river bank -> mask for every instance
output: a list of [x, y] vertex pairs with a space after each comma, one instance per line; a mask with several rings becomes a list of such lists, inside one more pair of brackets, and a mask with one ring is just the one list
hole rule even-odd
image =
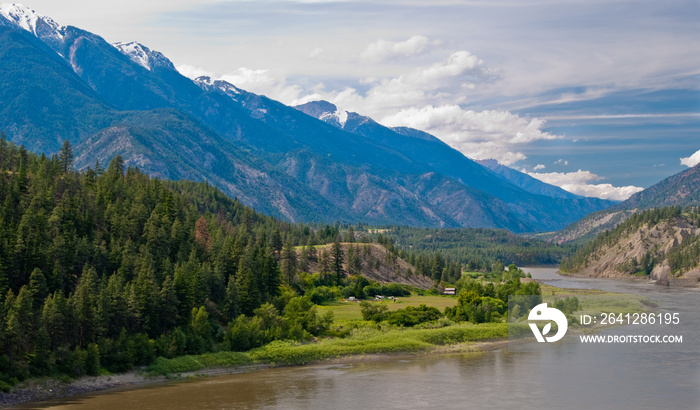
[[127, 390], [211, 377], [263, 371], [269, 369], [281, 367], [302, 367], [320, 364], [350, 364], [388, 360], [399, 360], [420, 356], [492, 351], [504, 348], [508, 342], [506, 339], [457, 343], [450, 345], [435, 346], [426, 350], [409, 352], [357, 354], [332, 358], [322, 359], [305, 363], [268, 363], [246, 364], [223, 367], [210, 367], [168, 375], [154, 375], [149, 373], [147, 368], [115, 375], [88, 376], [70, 380], [50, 378], [28, 380], [8, 393], [0, 393], [0, 406], [5, 407], [31, 403], [43, 402], [98, 392]]
[[[329, 338], [307, 343], [280, 341], [246, 352], [231, 352], [227, 351], [196, 356], [183, 356], [171, 359], [159, 358], [151, 365], [138, 371], [115, 375], [108, 375], [75, 379], [34, 379], [20, 384], [10, 393], [0, 393], [0, 407], [24, 403], [52, 400], [108, 390], [113, 391], [126, 390], [186, 380], [253, 372], [280, 367], [297, 367], [319, 364], [352, 364], [460, 353], [493, 351], [504, 348], [508, 342], [508, 329], [506, 323], [485, 323], [481, 324], [460, 323], [443, 327], [425, 328], [368, 327], [355, 329], [345, 338]], [[543, 285], [543, 294], [571, 295], [608, 293], [589, 289], [566, 289]]]

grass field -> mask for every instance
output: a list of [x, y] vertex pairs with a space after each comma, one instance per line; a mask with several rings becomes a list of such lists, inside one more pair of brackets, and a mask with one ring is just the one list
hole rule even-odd
[[[451, 307], [457, 305], [457, 298], [454, 296], [423, 296], [414, 295], [405, 297], [399, 297], [396, 302], [386, 300], [379, 302], [371, 302], [374, 303], [381, 303], [387, 305], [390, 311], [402, 309], [408, 306], [418, 306], [422, 304], [435, 307], [442, 311], [447, 307]], [[334, 321], [339, 324], [349, 321], [356, 320], [362, 320], [360, 306], [360, 302], [351, 302], [337, 301], [322, 306], [318, 306], [319, 313], [324, 313], [328, 311], [333, 311], [334, 317]]]

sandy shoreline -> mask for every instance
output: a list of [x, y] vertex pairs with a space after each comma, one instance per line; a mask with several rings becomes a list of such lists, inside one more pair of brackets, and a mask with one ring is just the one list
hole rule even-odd
[[67, 382], [51, 378], [31, 379], [22, 383], [9, 393], [0, 393], [0, 406], [4, 407], [22, 404], [42, 402], [90, 393], [116, 389], [125, 390], [164, 383], [168, 383], [196, 378], [211, 377], [244, 373], [258, 371], [276, 367], [292, 367], [309, 366], [324, 363], [361, 363], [369, 360], [398, 359], [430, 354], [448, 354], [498, 350], [505, 347], [508, 342], [505, 338], [486, 342], [469, 342], [451, 345], [438, 346], [430, 349], [413, 353], [407, 352], [391, 354], [383, 353], [345, 356], [299, 365], [272, 365], [267, 363], [227, 367], [217, 367], [182, 373], [169, 378], [164, 376], [151, 377], [144, 375], [142, 371], [133, 371], [120, 374], [105, 376], [89, 376], [73, 379]]

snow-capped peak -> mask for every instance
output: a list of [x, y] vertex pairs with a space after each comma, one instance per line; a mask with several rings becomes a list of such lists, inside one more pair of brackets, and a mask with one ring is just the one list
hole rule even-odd
[[135, 63], [149, 70], [155, 67], [160, 67], [169, 68], [175, 71], [175, 68], [171, 61], [168, 59], [160, 52], [151, 50], [147, 47], [137, 42], [117, 42], [112, 45], [129, 58]]
[[231, 98], [235, 100], [237, 95], [241, 94], [241, 90], [232, 84], [226, 81], [222, 80], [214, 80], [208, 76], [200, 76], [193, 81], [201, 88], [208, 91], [217, 90], [222, 92], [227, 95]]
[[339, 108], [335, 105], [327, 101], [321, 100], [306, 103], [295, 107], [297, 109], [313, 117], [340, 128], [344, 128], [351, 113], [354, 119], [362, 119], [362, 117]]
[[118, 42], [113, 44], [120, 52], [130, 58], [134, 62], [139, 65], [149, 70], [151, 70], [150, 60], [149, 55], [150, 50], [146, 47], [136, 42]]
[[337, 121], [341, 128], [343, 128], [348, 118], [348, 113], [347, 111], [336, 108], [336, 111], [332, 112], [327, 112], [321, 115], [319, 119], [323, 121], [330, 122]]
[[65, 33], [65, 26], [61, 26], [49, 17], [40, 15], [33, 10], [21, 4], [10, 3], [0, 4], [0, 17], [4, 17], [8, 22], [33, 34], [44, 41], [48, 38], [53, 38], [58, 40], [62, 40]]

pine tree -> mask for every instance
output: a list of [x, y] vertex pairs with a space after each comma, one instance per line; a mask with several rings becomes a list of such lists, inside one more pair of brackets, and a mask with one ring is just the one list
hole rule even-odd
[[317, 259], [317, 251], [316, 247], [317, 243], [315, 239], [315, 236], [312, 231], [312, 233], [309, 237], [306, 244], [306, 249], [308, 253], [308, 257], [310, 261], [316, 261]]
[[355, 234], [354, 230], [352, 226], [351, 225], [348, 229], [345, 239], [345, 242], [352, 243], [356, 242], [355, 241]]
[[76, 338], [78, 346], [85, 347], [96, 340], [98, 327], [97, 318], [97, 307], [95, 295], [97, 294], [96, 272], [92, 267], [86, 266], [77, 286], [75, 292], [71, 297], [69, 303], [75, 317], [77, 329], [77, 333]]
[[72, 337], [72, 330], [69, 324], [71, 322], [70, 317], [71, 317], [68, 306], [68, 301], [59, 292], [55, 292], [46, 298], [43, 307], [41, 317], [41, 325], [50, 339], [49, 350], [55, 350], [60, 346], [67, 344]]
[[288, 284], [293, 284], [297, 271], [297, 257], [296, 252], [293, 247], [291, 241], [287, 241], [284, 246], [282, 253], [282, 272]]
[[67, 173], [72, 167], [74, 161], [73, 150], [69, 141], [65, 139], [59, 155], [59, 160], [61, 168], [63, 173]]
[[331, 250], [332, 268], [335, 275], [336, 284], [339, 285], [342, 283], [342, 277], [344, 273], [343, 265], [344, 259], [344, 254], [343, 250], [339, 241], [339, 237], [336, 237], [336, 239], [332, 246]]
[[304, 247], [301, 252], [298, 262], [298, 270], [301, 272], [308, 272], [309, 270], [309, 255], [308, 248]]
[[283, 247], [283, 243], [280, 231], [278, 226], [273, 233], [270, 239], [270, 246], [275, 257], [279, 258]]
[[35, 268], [32, 272], [29, 279], [29, 288], [33, 295], [34, 305], [36, 309], [40, 309], [43, 304], [43, 302], [48, 295], [48, 286], [45, 277], [42, 272], [40, 268]]
[[223, 313], [226, 320], [228, 322], [236, 318], [240, 314], [239, 301], [239, 295], [237, 285], [234, 276], [230, 276], [228, 282], [226, 289], [226, 298]]
[[332, 274], [332, 270], [331, 259], [328, 251], [324, 249], [319, 254], [317, 267], [317, 271], [320, 275], [321, 281], [324, 285], [332, 285], [334, 281]]
[[261, 277], [262, 283], [261, 291], [263, 294], [263, 301], [271, 302], [279, 293], [279, 289], [282, 282], [282, 274], [280, 271], [277, 261], [273, 256], [269, 248], [265, 246], [262, 250], [262, 256], [263, 260]]
[[239, 307], [242, 313], [246, 315], [251, 315], [255, 309], [261, 305], [262, 297], [260, 290], [259, 277], [255, 274], [254, 269], [256, 262], [254, 259], [255, 255], [255, 248], [251, 243], [248, 247], [240, 263], [239, 270], [237, 277], [237, 285], [239, 296]]
[[160, 326], [163, 331], [167, 331], [175, 327], [178, 322], [178, 311], [179, 299], [178, 301], [175, 285], [170, 276], [168, 275], [163, 282], [160, 292], [160, 300], [161, 300], [159, 316], [160, 316]]
[[7, 348], [8, 346], [10, 362], [21, 361], [24, 356], [33, 352], [34, 344], [34, 318], [32, 305], [33, 295], [27, 286], [22, 286], [16, 298], [10, 298], [6, 299], [6, 330]]

